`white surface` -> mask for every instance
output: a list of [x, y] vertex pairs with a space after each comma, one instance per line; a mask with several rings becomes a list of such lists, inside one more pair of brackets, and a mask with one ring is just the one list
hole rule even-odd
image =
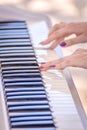
[[29, 26], [29, 30], [31, 37], [32, 43], [33, 43], [35, 47], [42, 47], [40, 43], [41, 42], [45, 40], [47, 38], [48, 34], [48, 29], [45, 21], [40, 21], [42, 22], [39, 22], [32, 24]]

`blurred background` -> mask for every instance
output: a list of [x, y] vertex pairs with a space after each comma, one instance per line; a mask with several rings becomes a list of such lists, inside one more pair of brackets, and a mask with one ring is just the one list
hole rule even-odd
[[9, 0], [0, 0], [0, 6], [3, 5], [7, 5], [16, 7], [21, 9], [24, 10], [34, 13], [40, 13], [48, 15], [51, 19], [53, 23], [59, 22], [62, 21], [68, 22], [73, 21], [86, 21], [87, 19], [87, 0], [13, 0], [15, 1]]

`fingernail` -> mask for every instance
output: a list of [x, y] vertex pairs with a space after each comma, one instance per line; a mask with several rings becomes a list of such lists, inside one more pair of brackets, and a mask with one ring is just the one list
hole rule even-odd
[[43, 42], [40, 42], [41, 45]]
[[57, 66], [55, 65], [50, 65], [50, 67], [54, 68], [55, 67]]
[[41, 62], [40, 64], [45, 64], [45, 62]]
[[67, 43], [66, 42], [62, 42], [61, 44], [60, 42], [60, 46], [64, 47], [64, 45], [65, 47]]
[[39, 43], [42, 44], [45, 42], [43, 41], [41, 42]]

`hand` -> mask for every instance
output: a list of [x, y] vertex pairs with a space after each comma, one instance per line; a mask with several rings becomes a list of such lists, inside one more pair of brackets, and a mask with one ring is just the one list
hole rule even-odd
[[65, 57], [58, 60], [53, 61], [42, 64], [41, 65], [40, 67], [42, 71], [44, 71], [50, 69], [54, 69], [61, 70], [69, 66], [75, 67], [79, 67], [82, 68], [87, 69], [87, 49], [77, 49], [72, 55], [68, 56]]
[[[53, 49], [58, 45], [63, 46], [61, 47], [65, 47], [73, 45], [78, 43], [82, 43], [83, 41], [83, 43], [87, 42], [87, 22], [81, 22], [83, 23], [79, 22], [81, 23], [62, 23], [54, 25], [52, 29], [50, 31], [48, 37], [48, 39], [43, 42], [42, 41], [42, 45], [46, 45], [50, 43], [51, 42], [53, 42], [49, 49]], [[65, 40], [65, 37], [67, 37], [73, 34], [74, 34], [76, 35], [76, 37], [71, 39]]]

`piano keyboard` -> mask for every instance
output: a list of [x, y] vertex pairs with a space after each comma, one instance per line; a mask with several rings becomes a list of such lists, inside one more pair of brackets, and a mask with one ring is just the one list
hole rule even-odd
[[54, 119], [53, 121], [52, 113], [50, 107], [49, 102], [42, 78], [40, 72], [39, 68], [31, 41], [31, 39], [28, 33], [27, 27], [25, 22], [23, 21], [10, 21], [8, 22], [0, 22], [0, 55], [1, 69], [2, 87], [5, 103], [6, 101], [5, 108], [7, 113], [8, 123], [9, 127], [8, 130], [55, 130]]

